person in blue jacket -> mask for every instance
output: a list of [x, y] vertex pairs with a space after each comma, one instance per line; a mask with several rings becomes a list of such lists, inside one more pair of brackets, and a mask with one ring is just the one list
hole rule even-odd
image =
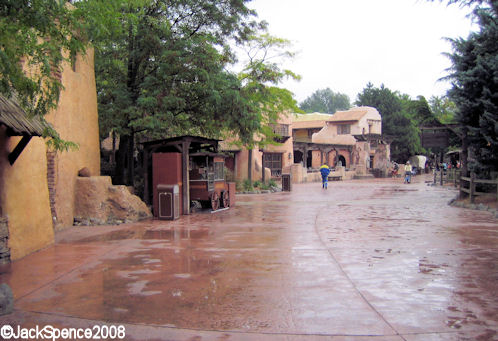
[[328, 165], [326, 164], [325, 164], [320, 167], [320, 171], [322, 178], [322, 188], [327, 189], [328, 183], [328, 176], [330, 173], [330, 169]]

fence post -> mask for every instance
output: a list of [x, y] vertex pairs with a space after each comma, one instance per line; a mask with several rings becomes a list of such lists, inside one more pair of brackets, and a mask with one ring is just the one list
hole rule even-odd
[[437, 183], [437, 171], [438, 170], [434, 169], [434, 185], [438, 184]]
[[444, 172], [441, 168], [440, 175], [440, 185], [442, 186], [444, 185], [443, 178], [443, 174]]
[[460, 191], [459, 193], [460, 199], [464, 199], [465, 195], [464, 196], [465, 191], [464, 193], [463, 189], [466, 188], [464, 184], [465, 184], [465, 180], [462, 179], [462, 175], [460, 172]]
[[471, 174], [470, 181], [470, 202], [473, 203], [474, 203], [475, 195], [475, 181], [476, 175], [473, 171]]

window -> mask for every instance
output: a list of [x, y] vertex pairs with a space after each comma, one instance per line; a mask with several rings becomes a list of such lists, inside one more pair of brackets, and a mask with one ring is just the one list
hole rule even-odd
[[272, 125], [273, 131], [274, 133], [283, 137], [291, 136], [289, 134], [289, 125], [285, 124], [274, 124], [276, 125]]
[[269, 168], [271, 171], [271, 175], [274, 176], [280, 176], [282, 171], [282, 154], [278, 153], [264, 153], [263, 156], [263, 164], [265, 168]]
[[214, 172], [215, 180], [224, 180], [224, 162], [215, 162], [214, 165]]
[[338, 133], [338, 135], [341, 135], [350, 134], [351, 128], [350, 130], [351, 126], [349, 125], [338, 125], [337, 129]]

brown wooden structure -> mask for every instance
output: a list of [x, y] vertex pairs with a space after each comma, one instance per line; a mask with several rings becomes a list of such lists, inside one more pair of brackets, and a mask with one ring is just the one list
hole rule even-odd
[[229, 190], [224, 177], [224, 157], [219, 154], [205, 152], [195, 153], [190, 155], [189, 185], [190, 187], [190, 200], [195, 200], [201, 202], [205, 207], [209, 205], [213, 210], [217, 210], [220, 206], [226, 208], [230, 206]]
[[[217, 153], [219, 140], [195, 136], [183, 136], [158, 140], [143, 143], [144, 151], [143, 165], [144, 173], [144, 201], [149, 204], [153, 202], [155, 187], [159, 184], [153, 182], [161, 182], [169, 184], [178, 184], [180, 188], [181, 213], [185, 215], [190, 214], [190, 201], [195, 200], [209, 202], [214, 209], [218, 209], [217, 203], [227, 207], [230, 201], [229, 196], [228, 186], [219, 174], [223, 175], [224, 158]], [[153, 177], [154, 167], [161, 168], [167, 170], [163, 175]], [[153, 157], [155, 153], [167, 155]]]

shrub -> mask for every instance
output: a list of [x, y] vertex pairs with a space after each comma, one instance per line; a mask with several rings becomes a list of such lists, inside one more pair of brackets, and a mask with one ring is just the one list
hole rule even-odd
[[243, 187], [244, 191], [250, 191], [254, 190], [253, 186], [250, 180], [249, 179], [245, 179], [243, 183]]

